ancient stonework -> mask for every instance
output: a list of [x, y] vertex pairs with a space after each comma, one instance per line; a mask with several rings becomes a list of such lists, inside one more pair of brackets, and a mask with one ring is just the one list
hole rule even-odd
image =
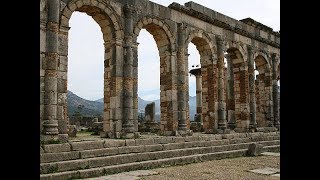
[[[138, 128], [138, 54], [139, 44], [137, 40], [141, 29], [145, 29], [153, 35], [159, 51], [160, 61], [160, 104], [161, 112], [160, 129], [163, 135], [186, 134], [191, 134], [188, 99], [189, 88], [188, 46], [190, 42], [195, 44], [200, 54], [201, 72], [197, 82], [197, 111], [203, 131], [209, 133], [224, 133], [229, 129], [239, 132], [257, 131], [260, 127], [273, 127], [280, 128], [280, 114], [279, 87], [277, 83], [280, 77], [280, 33], [250, 18], [243, 19], [239, 21], [222, 14], [191, 1], [182, 5], [174, 2], [167, 7], [145, 0], [40, 0], [40, 123], [41, 139], [44, 141], [69, 139], [66, 96], [67, 90], [68, 58], [68, 41], [69, 21], [73, 12], [77, 11], [86, 13], [94, 19], [101, 28], [105, 47], [104, 66], [104, 111], [101, 136], [112, 138], [134, 138]], [[227, 58], [227, 69], [224, 64], [224, 58]], [[255, 70], [260, 73], [255, 77]]]

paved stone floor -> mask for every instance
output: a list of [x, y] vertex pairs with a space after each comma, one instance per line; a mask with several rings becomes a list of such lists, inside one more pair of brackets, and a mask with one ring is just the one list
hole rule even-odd
[[256, 157], [243, 157], [210, 161], [179, 166], [166, 167], [149, 170], [144, 170], [134, 171], [122, 173], [106, 176], [95, 178], [91, 178], [86, 180], [138, 180], [136, 179], [145, 180], [213, 180], [280, 180], [280, 153], [264, 153], [264, 155]]

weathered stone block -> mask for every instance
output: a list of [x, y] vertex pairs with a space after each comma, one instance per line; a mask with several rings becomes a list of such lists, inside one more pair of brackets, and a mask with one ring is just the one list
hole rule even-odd
[[79, 152], [63, 152], [59, 153], [50, 153], [40, 154], [40, 163], [44, 163], [53, 162], [62, 161], [78, 159], [80, 158]]
[[119, 154], [119, 149], [116, 147], [112, 148], [97, 149], [81, 151], [80, 154], [82, 159], [95, 157], [99, 157], [115, 155]]
[[146, 152], [161, 151], [163, 150], [163, 146], [160, 144], [157, 144], [153, 145], [148, 145], [144, 146]]
[[216, 134], [215, 137], [216, 140], [221, 140], [222, 139], [222, 135], [220, 134]]
[[164, 144], [163, 146], [163, 150], [180, 149], [183, 149], [184, 148], [184, 144], [182, 143], [172, 143], [170, 144]]
[[261, 154], [263, 150], [263, 145], [257, 143], [253, 143], [251, 144], [250, 144], [247, 151], [247, 155], [250, 156], [256, 156], [261, 155]]
[[105, 148], [112, 147], [118, 147], [125, 146], [125, 140], [117, 140], [109, 139], [105, 141], [104, 146]]
[[74, 142], [70, 143], [73, 151], [89, 150], [90, 149], [100, 149], [104, 147], [104, 141], [84, 141], [82, 142]]
[[133, 139], [126, 139], [125, 142], [125, 146], [135, 146], [135, 140]]
[[68, 125], [68, 133], [69, 137], [76, 137], [77, 132], [76, 125]]
[[185, 137], [173, 137], [173, 142], [177, 143], [181, 143], [185, 142]]
[[147, 139], [135, 139], [135, 143], [137, 146], [142, 145], [149, 145], [154, 144], [154, 139], [153, 138], [149, 138]]
[[188, 142], [199, 141], [199, 136], [189, 136], [185, 137], [185, 142]]
[[44, 152], [47, 153], [54, 153], [63, 152], [67, 152], [71, 150], [70, 144], [66, 143], [62, 144], [55, 144], [43, 145]]
[[156, 144], [163, 144], [172, 143], [173, 142], [173, 138], [171, 137], [161, 137], [159, 138], [154, 138], [155, 145]]

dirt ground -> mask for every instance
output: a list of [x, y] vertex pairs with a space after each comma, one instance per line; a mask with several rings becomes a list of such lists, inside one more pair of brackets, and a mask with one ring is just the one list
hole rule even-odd
[[175, 166], [162, 168], [152, 169], [152, 171], [159, 172], [159, 175], [154, 175], [141, 177], [141, 179], [146, 180], [162, 180], [166, 179], [171, 180], [267, 180], [277, 180], [281, 179], [278, 177], [250, 172], [248, 170], [263, 168], [267, 167], [280, 169], [280, 157], [272, 156], [260, 156], [256, 157], [243, 157], [210, 161], [180, 166]]

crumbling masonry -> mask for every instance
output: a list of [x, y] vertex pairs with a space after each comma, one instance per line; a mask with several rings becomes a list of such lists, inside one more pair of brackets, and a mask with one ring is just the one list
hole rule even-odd
[[[278, 86], [280, 61], [280, 34], [268, 27], [249, 18], [239, 21], [190, 1], [182, 5], [173, 2], [168, 8], [146, 0], [40, 0], [40, 7], [40, 130], [42, 140], [68, 140], [67, 127], [68, 123], [67, 108], [68, 33], [71, 14], [76, 11], [85, 12], [95, 20], [99, 25], [103, 34], [105, 51], [104, 66], [104, 111], [103, 130], [105, 135], [119, 134], [123, 137], [132, 138], [134, 133], [138, 131], [138, 97], [137, 93], [138, 67], [138, 45], [137, 38], [141, 29], [145, 29], [154, 36], [159, 52], [160, 60], [161, 132], [165, 135], [171, 135], [177, 132], [181, 134], [188, 131], [190, 127], [188, 99], [188, 46], [190, 42], [195, 44], [200, 54], [201, 70], [201, 86], [196, 90], [201, 90], [201, 102], [199, 106], [204, 131], [208, 133], [225, 133], [228, 128], [239, 132], [255, 131], [258, 127], [280, 127]], [[227, 73], [224, 68], [224, 58], [227, 58]], [[255, 77], [254, 70], [259, 70], [259, 75]]]

